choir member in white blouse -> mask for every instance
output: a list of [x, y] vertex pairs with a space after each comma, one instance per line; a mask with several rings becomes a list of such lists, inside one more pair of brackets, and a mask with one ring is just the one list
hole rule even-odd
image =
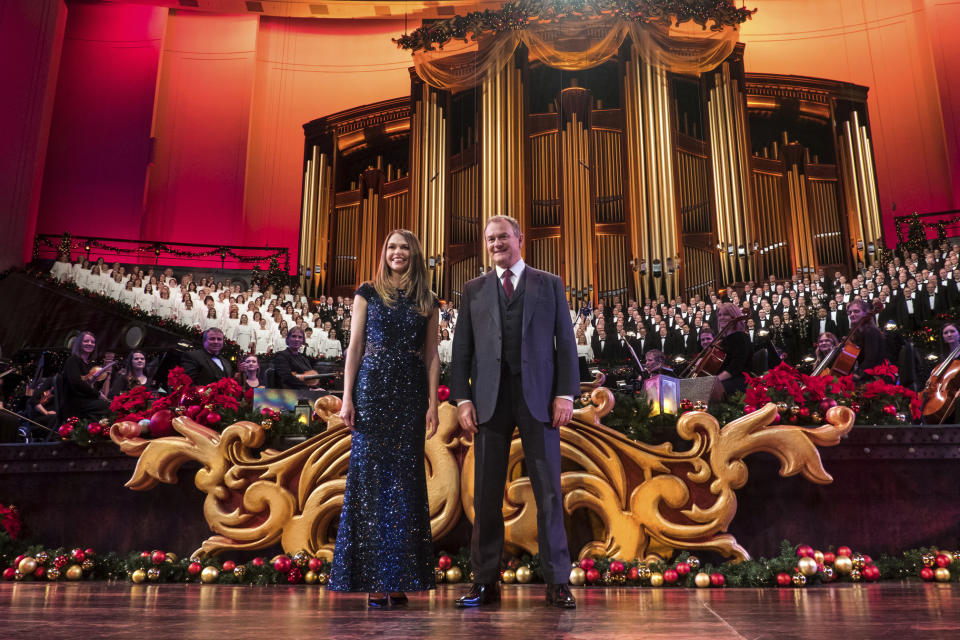
[[192, 299], [188, 296], [184, 301], [183, 306], [179, 313], [178, 322], [187, 326], [192, 327], [201, 328], [200, 318], [198, 316], [197, 311], [194, 307]]
[[450, 363], [452, 359], [452, 341], [450, 335], [449, 330], [444, 328], [439, 331], [441, 331], [440, 340], [438, 344], [438, 350], [439, 358], [441, 363]]
[[578, 358], [586, 358], [587, 362], [591, 364], [594, 359], [594, 355], [592, 347], [589, 340], [587, 338], [585, 331], [581, 331], [577, 333], [577, 352]]
[[92, 269], [89, 260], [83, 260], [75, 278], [75, 282], [77, 286], [83, 289], [90, 289], [90, 280]]
[[147, 283], [139, 293], [138, 291], [137, 300], [137, 306], [143, 311], [147, 313], [154, 313], [155, 300], [153, 288], [151, 284]]
[[137, 306], [138, 300], [137, 292], [134, 289], [135, 282], [132, 279], [127, 281], [125, 286], [119, 297], [120, 301], [132, 307]]
[[259, 322], [259, 328], [255, 329], [255, 350], [257, 354], [266, 354], [271, 353], [272, 345], [272, 332], [268, 327], [265, 318], [261, 318]]
[[274, 353], [278, 353], [286, 349], [286, 339], [288, 331], [287, 327], [284, 323], [279, 329], [279, 333], [273, 331], [272, 338], [272, 349]]
[[166, 286], [161, 286], [159, 298], [155, 301], [155, 313], [161, 317], [168, 319], [173, 318], [176, 314], [175, 308], [176, 306], [175, 301], [171, 299], [170, 289]]
[[71, 281], [72, 277], [72, 265], [71, 265], [67, 254], [60, 254], [52, 267], [50, 273], [55, 279], [61, 282]]
[[253, 326], [249, 322], [247, 314], [241, 314], [239, 322], [234, 329], [232, 338], [239, 346], [243, 352], [249, 352], [255, 344], [255, 335]]
[[323, 357], [327, 359], [334, 359], [342, 356], [342, 345], [338, 339], [336, 330], [331, 328], [323, 347]]
[[216, 308], [212, 307], [208, 307], [206, 315], [203, 326], [203, 330], [214, 328], [222, 328], [219, 320], [217, 316], [217, 312]]

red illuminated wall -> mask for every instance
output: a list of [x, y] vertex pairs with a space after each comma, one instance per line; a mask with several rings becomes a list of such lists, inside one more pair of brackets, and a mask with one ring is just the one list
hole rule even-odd
[[[24, 213], [13, 245], [32, 235], [31, 198], [40, 231], [233, 244], [279, 244], [297, 250], [304, 123], [329, 113], [409, 93], [409, 57], [389, 41], [404, 30], [403, 20], [319, 20], [209, 14], [124, 3], [95, 4], [49, 0], [0, 0], [0, 60], [0, 87], [16, 87], [12, 118], [4, 118], [4, 140], [13, 139], [0, 158], [0, 198], [15, 192], [18, 205], [3, 210]], [[753, 0], [760, 13], [742, 28], [747, 71], [804, 75], [858, 83], [869, 87], [869, 106], [882, 208], [887, 218], [895, 201], [899, 213], [960, 207], [960, 38], [960, 4], [952, 0]], [[57, 19], [67, 22], [63, 64], [58, 66]], [[56, 92], [49, 146], [42, 115]], [[39, 189], [44, 150], [47, 159], [41, 199]]]
[[41, 199], [38, 232], [83, 234], [122, 238], [138, 238], [142, 220], [144, 185], [150, 146], [150, 132], [160, 48], [167, 11], [159, 8], [134, 5], [103, 5], [70, 3]]

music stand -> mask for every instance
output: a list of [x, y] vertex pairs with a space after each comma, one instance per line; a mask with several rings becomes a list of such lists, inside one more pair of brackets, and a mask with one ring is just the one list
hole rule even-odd
[[695, 403], [701, 400], [705, 405], [709, 402], [716, 376], [707, 376], [692, 378], [676, 378], [664, 375], [658, 375], [650, 378], [644, 384], [644, 391], [648, 400], [652, 403], [651, 417], [660, 413], [677, 415], [681, 400], [688, 400]]

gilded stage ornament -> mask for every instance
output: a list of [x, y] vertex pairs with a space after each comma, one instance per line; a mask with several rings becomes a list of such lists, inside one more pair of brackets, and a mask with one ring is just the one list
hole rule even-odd
[[[677, 550], [711, 550], [738, 561], [750, 556], [727, 531], [737, 509], [736, 492], [749, 478], [744, 457], [763, 450], [780, 459], [782, 476], [800, 474], [814, 483], [827, 484], [833, 480], [823, 466], [816, 446], [834, 446], [853, 426], [854, 413], [842, 405], [829, 410], [826, 424], [816, 429], [772, 424], [778, 409], [772, 403], [721, 427], [711, 415], [696, 410], [678, 419], [677, 434], [692, 445], [686, 451], [675, 451], [669, 443], [653, 446], [635, 442], [601, 424], [601, 419], [613, 409], [614, 395], [596, 382], [584, 387], [590, 401], [561, 432], [562, 476], [565, 509], [572, 518], [586, 517], [585, 511], [592, 513], [594, 539], [582, 546], [579, 556], [602, 555], [623, 559], [669, 557]], [[123, 436], [120, 423], [111, 428], [111, 437], [126, 454], [140, 458], [128, 488], [147, 491], [159, 482], [176, 483], [178, 469], [190, 459], [203, 465], [194, 478], [197, 488], [207, 494], [203, 513], [213, 533], [195, 553], [201, 555], [263, 548], [279, 542], [287, 552], [305, 551], [332, 560], [336, 526], [343, 498], [352, 435], [338, 417], [339, 399], [329, 396], [318, 401], [315, 410], [329, 424], [326, 432], [284, 451], [261, 450], [266, 432], [260, 423], [238, 422], [218, 433], [181, 415], [172, 422], [179, 435], [151, 440]], [[455, 406], [442, 404], [438, 433], [426, 443], [425, 460], [433, 537], [439, 539], [451, 531], [463, 516], [473, 522], [473, 448], [459, 428]], [[521, 474], [523, 454], [518, 434], [511, 445], [508, 480], [503, 503], [506, 546], [515, 552], [537, 553], [536, 508], [529, 479]]]

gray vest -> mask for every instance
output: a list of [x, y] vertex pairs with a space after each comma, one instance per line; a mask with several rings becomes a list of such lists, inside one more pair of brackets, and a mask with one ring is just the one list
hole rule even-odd
[[498, 285], [499, 291], [498, 299], [500, 308], [502, 335], [502, 348], [501, 361], [505, 370], [514, 375], [520, 375], [522, 358], [521, 345], [523, 314], [523, 302], [526, 278], [522, 274], [517, 286], [508, 304], [501, 280]]

